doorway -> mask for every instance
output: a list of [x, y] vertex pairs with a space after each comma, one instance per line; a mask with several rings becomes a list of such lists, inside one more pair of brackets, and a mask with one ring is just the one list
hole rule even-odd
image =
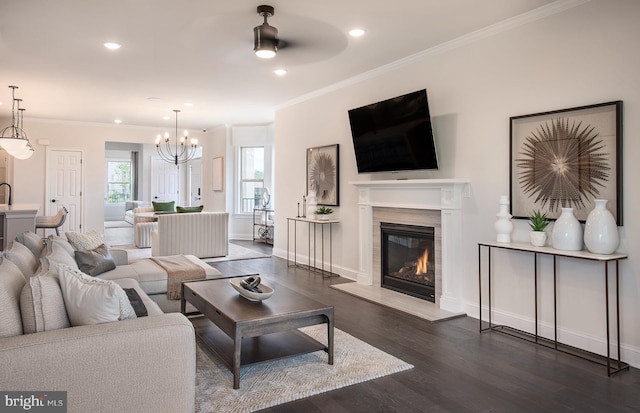
[[70, 149], [56, 149], [47, 147], [46, 178], [46, 192], [45, 207], [46, 211], [45, 215], [56, 215], [59, 209], [65, 206], [68, 212], [64, 225], [60, 228], [60, 232], [70, 231], [81, 232], [83, 220], [83, 212], [82, 191], [84, 179], [83, 160], [83, 151]]

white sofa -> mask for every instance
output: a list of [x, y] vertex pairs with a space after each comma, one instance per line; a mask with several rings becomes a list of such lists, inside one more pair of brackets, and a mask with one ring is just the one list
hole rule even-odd
[[201, 258], [226, 256], [228, 252], [228, 223], [229, 215], [225, 212], [198, 212], [196, 213], [186, 213], [164, 214], [157, 216], [157, 222], [158, 226], [157, 230], [152, 232], [151, 237], [152, 256], [161, 256], [181, 254], [189, 254]]
[[[52, 307], [52, 300], [40, 301], [43, 310], [26, 311], [31, 308], [30, 300], [24, 301], [24, 287], [41, 265], [57, 263], [73, 266], [73, 249], [63, 238], [49, 237], [48, 246], [41, 251], [36, 251], [37, 244], [32, 240], [30, 245], [10, 245], [0, 258], [0, 386], [3, 391], [67, 391], [68, 413], [95, 412], [101, 413], [122, 412], [193, 412], [195, 407], [195, 338], [193, 326], [186, 317], [178, 313], [165, 314], [157, 303], [149, 297], [159, 296], [161, 301], [166, 301], [167, 275], [164, 270], [149, 259], [128, 263], [125, 250], [110, 250], [117, 265], [115, 269], [102, 274], [97, 277], [112, 280], [124, 288], [134, 288], [147, 308], [148, 316], [108, 323], [70, 327], [55, 325], [60, 318], [57, 312], [44, 310]], [[208, 277], [221, 273], [194, 257], [189, 259], [202, 266]], [[23, 334], [28, 325], [37, 327], [35, 333]], [[25, 321], [25, 314], [35, 314], [34, 322]], [[178, 309], [180, 301], [171, 301], [173, 310]]]

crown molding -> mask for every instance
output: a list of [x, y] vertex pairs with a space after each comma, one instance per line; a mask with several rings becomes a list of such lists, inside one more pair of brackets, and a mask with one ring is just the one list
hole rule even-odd
[[295, 98], [275, 106], [275, 110], [286, 108], [306, 101], [385, 74], [429, 58], [476, 42], [556, 14], [587, 3], [592, 0], [557, 0], [557, 1], [475, 31], [430, 48], [344, 80]]

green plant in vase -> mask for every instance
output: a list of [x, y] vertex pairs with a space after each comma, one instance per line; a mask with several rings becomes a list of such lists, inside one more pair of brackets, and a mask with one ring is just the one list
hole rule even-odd
[[532, 212], [529, 218], [529, 225], [531, 229], [530, 236], [530, 241], [532, 245], [537, 246], [544, 246], [546, 242], [547, 236], [545, 230], [549, 223], [548, 217], [546, 213], [543, 213], [539, 210]]
[[329, 220], [330, 216], [333, 212], [333, 209], [326, 207], [318, 207], [315, 211], [314, 213], [316, 217], [316, 219], [321, 220]]

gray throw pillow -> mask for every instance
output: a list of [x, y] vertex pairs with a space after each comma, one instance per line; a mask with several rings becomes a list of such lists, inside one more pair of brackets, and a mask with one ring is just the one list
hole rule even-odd
[[105, 272], [112, 270], [116, 268], [115, 262], [108, 249], [105, 244], [102, 244], [91, 250], [75, 251], [75, 256], [78, 267], [84, 273], [92, 276], [96, 276]]

